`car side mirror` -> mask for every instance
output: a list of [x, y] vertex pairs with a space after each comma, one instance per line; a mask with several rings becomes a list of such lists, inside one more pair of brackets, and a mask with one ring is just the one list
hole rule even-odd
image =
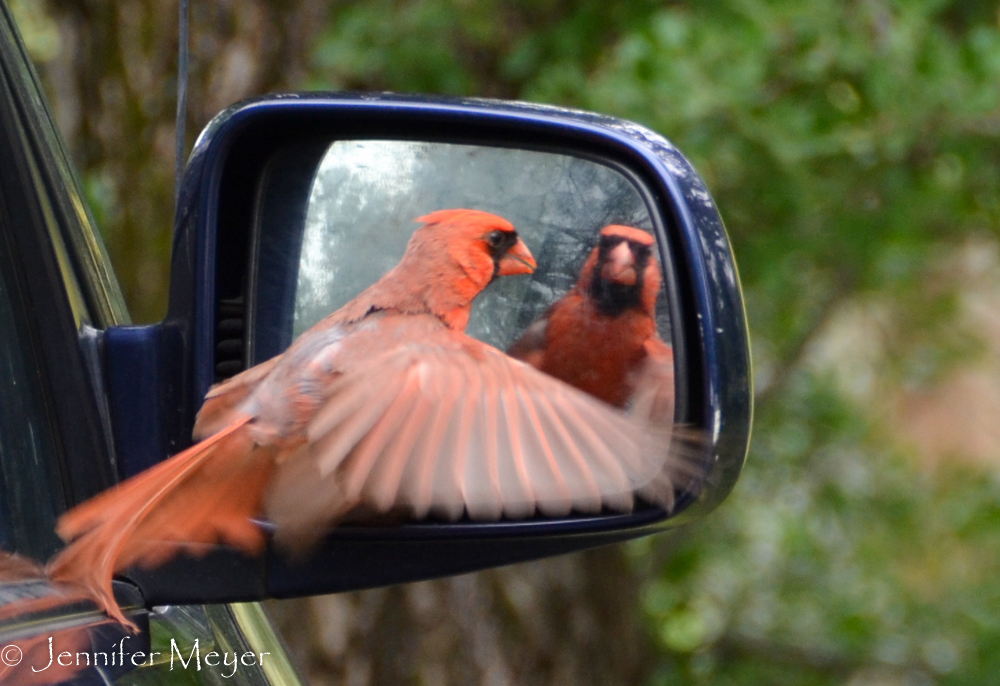
[[674, 420], [697, 435], [701, 475], [682, 488], [670, 513], [652, 504], [629, 512], [490, 522], [460, 521], [337, 526], [309, 559], [295, 565], [273, 550], [254, 560], [220, 546], [194, 561], [186, 557], [154, 571], [134, 570], [128, 575], [150, 604], [233, 601], [325, 593], [431, 578], [578, 550], [658, 532], [707, 513], [727, 496], [739, 476], [748, 446], [752, 409], [747, 327], [738, 276], [722, 221], [702, 180], [678, 150], [658, 134], [633, 123], [588, 113], [518, 103], [472, 100], [419, 99], [389, 95], [300, 95], [262, 97], [231, 107], [210, 123], [195, 144], [180, 196], [168, 316], [160, 325], [108, 329], [104, 337], [113, 427], [122, 477], [131, 475], [188, 446], [195, 415], [209, 386], [283, 351], [298, 334], [372, 283], [397, 262], [415, 225], [413, 219], [442, 208], [471, 207], [510, 219], [539, 262], [535, 274], [496, 282], [477, 300], [467, 333], [504, 350], [573, 285], [603, 226], [634, 226], [652, 235], [664, 282], [655, 306], [659, 334], [674, 349]]

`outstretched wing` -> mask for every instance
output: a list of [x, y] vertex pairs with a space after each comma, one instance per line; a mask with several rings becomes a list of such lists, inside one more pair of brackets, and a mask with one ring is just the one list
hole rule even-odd
[[688, 478], [692, 467], [670, 451], [671, 425], [635, 418], [463, 334], [446, 329], [431, 317], [386, 317], [366, 331], [355, 330], [331, 362], [340, 371], [327, 377], [317, 408], [305, 427], [307, 441], [279, 465], [266, 502], [267, 515], [278, 525], [277, 540], [293, 549], [301, 549], [354, 509], [377, 513], [403, 512], [418, 519], [431, 514], [453, 520], [465, 515], [477, 520], [565, 515], [572, 511], [592, 513], [608, 508], [619, 511], [632, 510], [636, 491], [670, 508], [677, 479]]

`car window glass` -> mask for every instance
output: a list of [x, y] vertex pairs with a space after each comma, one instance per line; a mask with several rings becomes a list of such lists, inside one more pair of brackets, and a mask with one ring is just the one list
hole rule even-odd
[[26, 325], [26, 320], [6, 243], [0, 238], [0, 548], [43, 560], [59, 545], [54, 533], [56, 514], [53, 470], [54, 440], [42, 396], [40, 373]]
[[278, 642], [252, 645], [238, 630], [234, 615], [240, 611], [239, 607], [220, 605], [159, 606], [149, 615], [151, 648], [148, 658], [138, 669], [126, 673], [115, 681], [116, 686], [158, 686], [166, 684], [210, 684], [214, 686], [265, 686], [277, 684], [284, 686], [301, 686], [301, 682], [289, 667], [279, 673], [281, 680], [269, 679], [267, 675], [273, 668], [287, 663], [287, 658], [277, 650]]

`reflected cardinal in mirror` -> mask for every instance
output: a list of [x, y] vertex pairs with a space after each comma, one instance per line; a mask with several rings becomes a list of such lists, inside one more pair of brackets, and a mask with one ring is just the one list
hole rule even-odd
[[508, 350], [509, 354], [612, 405], [623, 408], [637, 404], [657, 423], [672, 424], [674, 409], [674, 373], [672, 348], [659, 337], [654, 310], [662, 284], [653, 237], [647, 232], [628, 226], [608, 225], [600, 231], [598, 244], [588, 255], [575, 286], [544, 313]]
[[532, 273], [536, 262], [509, 222], [479, 210], [442, 210], [422, 217], [398, 265], [357, 297], [298, 338], [286, 352], [210, 389], [193, 431], [200, 443], [71, 510], [59, 521], [58, 534], [72, 543], [49, 564], [52, 578], [86, 587], [114, 618], [126, 622], [111, 594], [111, 574], [134, 565], [156, 566], [183, 549], [196, 554], [221, 541], [254, 555], [267, 543], [253, 517], [266, 516], [275, 523], [275, 543], [294, 553], [304, 551], [339, 521], [375, 515], [487, 520], [631, 509], [639, 489], [668, 504], [673, 494], [662, 427], [651, 426], [464, 334], [473, 300], [495, 277]]

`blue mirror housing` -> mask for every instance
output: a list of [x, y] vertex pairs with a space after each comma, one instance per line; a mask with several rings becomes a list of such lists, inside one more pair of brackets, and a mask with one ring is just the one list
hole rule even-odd
[[316, 554], [296, 565], [274, 551], [254, 560], [221, 546], [196, 561], [183, 558], [154, 571], [134, 570], [126, 576], [140, 587], [148, 604], [230, 601], [327, 593], [455, 574], [607, 544], [654, 533], [708, 513], [730, 493], [741, 471], [750, 438], [752, 389], [746, 319], [736, 267], [721, 218], [702, 180], [681, 153], [663, 137], [637, 124], [590, 113], [518, 103], [405, 97], [392, 95], [294, 94], [254, 99], [229, 108], [213, 120], [197, 140], [185, 177], [178, 210], [168, 316], [160, 325], [111, 328], [104, 335], [114, 433], [122, 476], [129, 476], [188, 446], [194, 417], [211, 384], [276, 354], [289, 342], [295, 273], [274, 266], [269, 255], [298, 254], [317, 168], [337, 141], [396, 141], [546, 153], [581, 160], [609, 169], [630, 183], [647, 212], [663, 266], [676, 367], [676, 420], [705, 436], [706, 478], [681, 495], [672, 514], [652, 506], [629, 513], [491, 522], [417, 522], [383, 526], [335, 527]]

